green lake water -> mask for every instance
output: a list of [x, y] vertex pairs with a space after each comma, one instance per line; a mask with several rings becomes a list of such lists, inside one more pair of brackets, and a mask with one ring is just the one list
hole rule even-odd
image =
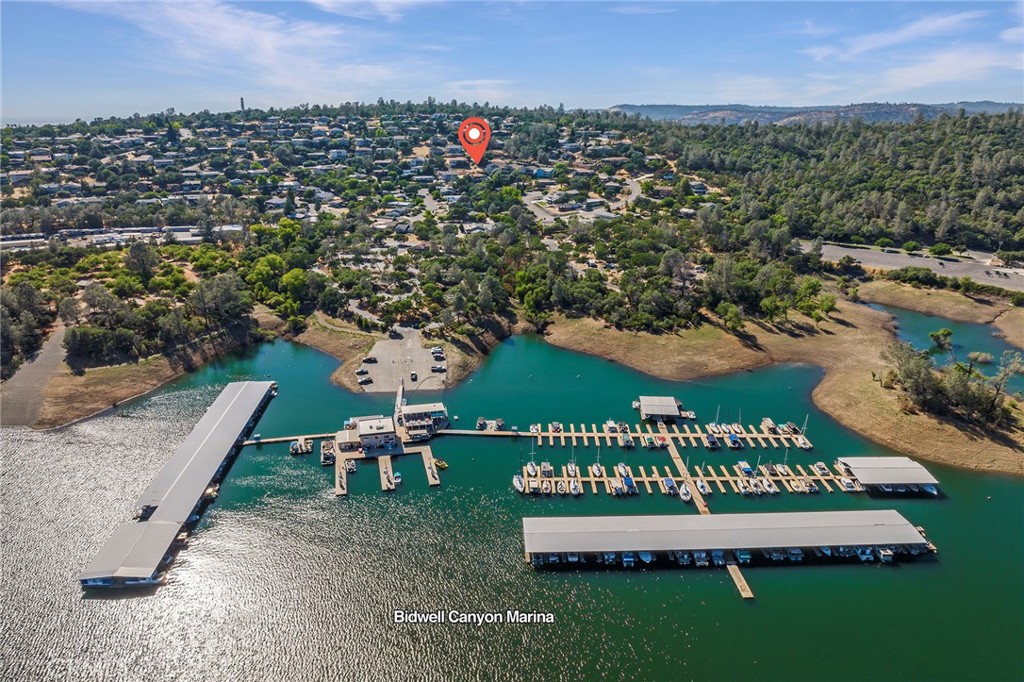
[[[846, 564], [749, 568], [743, 571], [757, 599], [742, 601], [725, 571], [685, 568], [535, 572], [523, 560], [521, 518], [529, 515], [693, 514], [693, 507], [660, 495], [532, 499], [515, 494], [510, 478], [532, 447], [528, 440], [452, 436], [435, 439], [430, 447], [450, 464], [439, 488], [428, 488], [419, 457], [395, 462], [405, 481], [392, 495], [381, 493], [375, 465], [365, 462], [351, 479], [348, 498], [334, 498], [332, 473], [313, 456], [289, 457], [286, 444], [245, 448], [188, 546], [171, 568], [169, 585], [145, 595], [83, 598], [75, 578], [118, 524], [130, 520], [134, 500], [227, 381], [273, 377], [281, 387], [256, 429], [265, 437], [334, 430], [349, 416], [392, 411], [392, 396], [355, 396], [328, 382], [337, 361], [307, 347], [276, 341], [217, 362], [125, 407], [126, 417], [103, 416], [57, 432], [4, 431], [1, 499], [6, 517], [1, 679], [230, 680], [423, 679], [642, 680], [1018, 680], [1024, 678], [1024, 480], [926, 465], [941, 482], [940, 499], [886, 499], [840, 494], [749, 499], [715, 493], [708, 501], [713, 512], [894, 508], [925, 528], [940, 550], [938, 557], [890, 567]], [[554, 348], [535, 337], [518, 336], [503, 342], [469, 381], [445, 393], [412, 393], [410, 402], [442, 399], [463, 428], [472, 428], [477, 416], [500, 417], [526, 431], [530, 422], [600, 423], [609, 417], [637, 422], [630, 403], [640, 394], [675, 395], [705, 423], [721, 408], [721, 420], [758, 424], [762, 416], [807, 423], [814, 452], [790, 452], [789, 464], [888, 452], [847, 431], [814, 408], [809, 397], [822, 372], [814, 367], [788, 365], [693, 382], [660, 381], [607, 361]], [[394, 609], [553, 612], [554, 625], [395, 625]], [[666, 453], [603, 447], [601, 462], [662, 467], [670, 462]], [[732, 464], [736, 455], [685, 447], [690, 464]], [[561, 466], [569, 460], [571, 447], [542, 446], [535, 457]], [[744, 450], [744, 458], [781, 461], [782, 450]], [[597, 457], [597, 448], [576, 447], [577, 461], [584, 467]]]
[[[947, 351], [936, 348], [929, 335], [943, 328], [949, 328], [953, 333], [951, 340], [953, 350], [961, 362], [968, 363], [968, 354], [975, 351], [989, 353], [993, 358], [993, 363], [986, 365], [977, 365], [979, 371], [991, 376], [997, 371], [1000, 358], [1007, 351], [1024, 352], [993, 334], [999, 332], [993, 325], [960, 322], [890, 306], [871, 303], [870, 307], [889, 313], [895, 317], [899, 325], [898, 334], [901, 340], [911, 344], [916, 348], [930, 351], [938, 364], [946, 364], [952, 361]], [[1024, 392], [1024, 375], [1016, 375], [1009, 380], [1008, 389], [1012, 392]]]

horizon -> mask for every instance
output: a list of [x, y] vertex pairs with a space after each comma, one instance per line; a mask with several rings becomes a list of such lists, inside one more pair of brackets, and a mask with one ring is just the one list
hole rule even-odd
[[[252, 109], [286, 108], [307, 102], [456, 100], [514, 107], [563, 106], [568, 110], [599, 110], [634, 102], [763, 102], [754, 107], [829, 107], [871, 103], [941, 104], [983, 101], [1017, 104], [1024, 101], [1024, 16], [1020, 2], [849, 2], [829, 3], [572, 2], [476, 3], [415, 0], [268, 2], [54, 2], [34, 1], [2, 2], [3, 124], [29, 125], [129, 116], [146, 111], [234, 111], [243, 96]], [[678, 106], [724, 106], [728, 104], [674, 104]]]

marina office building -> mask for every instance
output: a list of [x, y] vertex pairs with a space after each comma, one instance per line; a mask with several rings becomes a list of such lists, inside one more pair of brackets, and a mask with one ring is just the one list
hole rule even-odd
[[276, 394], [277, 383], [269, 381], [230, 382], [223, 390], [137, 501], [140, 521], [119, 526], [79, 577], [82, 587], [113, 587], [154, 585], [162, 583], [161, 571], [170, 561], [170, 552], [176, 539], [184, 539], [183, 527], [197, 521], [211, 484], [221, 480], [271, 398]]

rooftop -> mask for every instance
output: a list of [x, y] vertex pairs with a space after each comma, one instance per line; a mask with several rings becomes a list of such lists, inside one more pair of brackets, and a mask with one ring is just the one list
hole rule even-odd
[[233, 382], [226, 386], [137, 501], [138, 507], [158, 507], [152, 517], [153, 521], [173, 521], [179, 524], [185, 523], [193, 508], [273, 385], [270, 381], [257, 382]]
[[80, 576], [80, 579], [115, 578], [127, 579], [138, 578], [149, 578], [156, 572], [163, 557], [180, 529], [180, 524], [169, 522], [157, 522], [149, 521], [140, 523], [127, 523], [118, 527]]
[[358, 422], [358, 432], [360, 437], [391, 433], [395, 432], [394, 423], [392, 417], [381, 417], [383, 418], [365, 419]]
[[926, 539], [896, 510], [870, 510], [864, 511], [758, 513], [707, 515], [618, 516], [523, 518], [525, 551], [529, 553], [738, 549], [833, 546], [926, 544]]
[[669, 416], [678, 417], [680, 413], [678, 402], [673, 396], [640, 396], [640, 409], [643, 414], [649, 416]]
[[428, 413], [433, 412], [442, 412], [446, 411], [445, 405], [440, 402], [435, 403], [430, 403], [410, 405], [406, 405], [402, 406], [401, 411], [403, 415]]
[[925, 468], [916, 462], [906, 457], [842, 457], [837, 460], [846, 465], [857, 480], [864, 485], [895, 484], [935, 484], [939, 482]]

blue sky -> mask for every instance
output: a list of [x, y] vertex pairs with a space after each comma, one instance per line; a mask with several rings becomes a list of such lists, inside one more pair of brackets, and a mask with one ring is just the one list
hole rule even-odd
[[109, 2], [81, 0], [54, 1], [1, 1], [2, 121], [9, 123], [60, 121], [176, 109], [180, 112], [237, 109], [240, 95], [253, 107], [384, 99], [421, 101], [427, 97], [514, 105], [563, 104], [568, 107], [604, 107], [622, 103], [844, 104], [863, 101], [932, 102], [985, 99], [1024, 101], [1024, 16], [1021, 2], [639, 2], [605, 1], [437, 2], [428, 0], [271, 2], [187, 1]]

